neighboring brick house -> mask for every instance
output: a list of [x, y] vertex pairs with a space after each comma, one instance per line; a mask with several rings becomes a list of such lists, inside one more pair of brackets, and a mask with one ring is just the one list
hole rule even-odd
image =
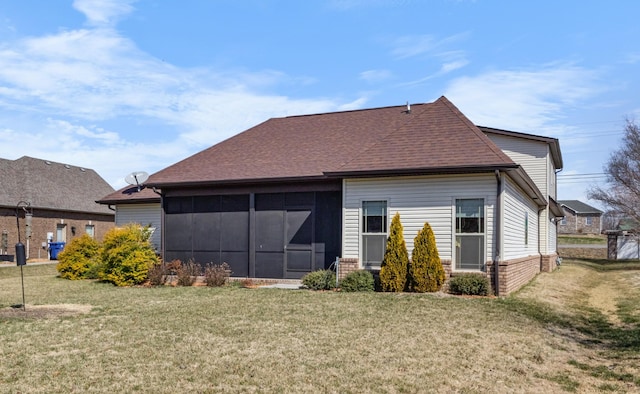
[[600, 210], [578, 200], [562, 200], [558, 202], [564, 210], [565, 216], [559, 223], [557, 231], [561, 234], [600, 234], [602, 230], [602, 219], [603, 211]]
[[299, 278], [311, 271], [329, 268], [338, 258], [340, 270], [380, 269], [391, 219], [397, 211], [400, 215], [410, 255], [417, 232], [428, 221], [434, 231], [440, 257], [448, 275], [470, 272], [482, 273], [491, 278], [498, 295], [510, 294], [538, 274], [556, 268], [556, 218], [564, 216], [555, 200], [557, 193], [556, 172], [563, 166], [558, 139], [476, 126], [443, 96], [433, 103], [389, 107], [271, 119], [151, 175], [146, 186], [162, 189], [162, 249], [165, 260], [229, 263], [234, 276], [258, 278]]
[[[112, 187], [93, 170], [25, 156], [15, 160], [0, 159], [0, 254], [3, 260], [12, 260], [18, 240], [17, 211], [20, 230], [20, 241], [26, 245], [27, 259], [45, 259], [49, 257], [48, 250], [49, 242], [68, 242], [75, 237], [88, 233], [100, 241], [108, 229], [114, 226], [114, 212], [107, 207], [94, 202], [99, 198], [114, 191]], [[30, 237], [27, 237], [26, 214], [31, 214]]]

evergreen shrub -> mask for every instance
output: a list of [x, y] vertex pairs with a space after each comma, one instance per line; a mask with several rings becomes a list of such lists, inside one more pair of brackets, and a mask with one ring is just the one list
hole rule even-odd
[[396, 213], [392, 220], [389, 230], [389, 236], [387, 240], [385, 254], [381, 265], [380, 276], [380, 284], [383, 291], [394, 292], [401, 292], [405, 290], [405, 286], [407, 282], [408, 266], [408, 253], [403, 235], [403, 228], [400, 219], [399, 213]]
[[468, 273], [457, 275], [451, 278], [449, 284], [449, 292], [453, 294], [462, 295], [476, 295], [485, 296], [490, 294], [490, 285], [489, 280], [484, 274], [476, 273]]
[[364, 270], [359, 270], [348, 273], [345, 277], [340, 283], [340, 290], [347, 292], [367, 292], [374, 291], [375, 286], [374, 281], [374, 277], [370, 271]]
[[409, 268], [410, 287], [412, 291], [419, 292], [435, 292], [440, 290], [445, 281], [446, 277], [439, 255], [436, 245], [434, 233], [430, 225], [426, 222], [422, 228], [418, 233], [414, 240], [414, 247], [412, 253], [412, 257]]
[[117, 286], [128, 286], [140, 284], [147, 280], [149, 269], [159, 262], [152, 245], [149, 241], [150, 232], [139, 225], [131, 224], [124, 227], [117, 227], [110, 230], [105, 234], [100, 254], [101, 263], [99, 273], [99, 279], [112, 283]]
[[58, 262], [56, 268], [59, 273], [61, 278], [73, 280], [85, 279], [91, 276], [89, 274], [93, 266], [97, 265], [97, 259], [99, 255], [100, 246], [99, 243], [87, 234], [83, 235], [70, 241], [58, 255]]
[[336, 281], [336, 277], [335, 273], [331, 270], [318, 270], [309, 273], [302, 277], [302, 281], [303, 285], [310, 289], [315, 290], [330, 290], [335, 288]]

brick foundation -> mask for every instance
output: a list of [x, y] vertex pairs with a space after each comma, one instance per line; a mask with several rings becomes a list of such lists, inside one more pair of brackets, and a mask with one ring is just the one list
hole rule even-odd
[[359, 262], [357, 258], [340, 258], [338, 264], [338, 282], [342, 281], [349, 273], [356, 271], [360, 269]]
[[542, 272], [550, 272], [554, 271], [557, 267], [557, 263], [558, 255], [554, 253], [554, 254], [543, 256], [541, 257], [540, 270]]
[[[519, 289], [523, 286], [531, 281], [535, 276], [541, 272], [552, 272], [556, 267], [556, 254], [545, 256], [534, 255], [522, 258], [501, 262], [499, 264], [499, 291], [496, 295], [505, 296]], [[358, 258], [339, 258], [338, 281], [342, 280], [349, 273], [360, 269]], [[452, 260], [441, 260], [447, 279], [443, 290], [446, 291], [448, 287], [448, 279], [462, 273], [452, 270]], [[492, 289], [495, 295], [495, 288], [493, 262], [487, 262], [487, 267], [486, 271], [481, 273], [486, 275], [490, 282]]]

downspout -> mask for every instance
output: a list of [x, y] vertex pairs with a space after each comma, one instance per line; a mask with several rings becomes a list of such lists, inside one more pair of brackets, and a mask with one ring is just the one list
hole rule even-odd
[[[539, 262], [539, 266], [542, 267], [543, 254], [542, 253], [542, 230], [540, 213], [546, 208], [542, 207], [544, 208], [538, 208], [538, 224], [537, 228], [538, 236], [538, 246]], [[543, 235], [548, 238], [548, 230], [547, 233]], [[545, 218], [541, 219], [547, 220], [546, 216]]]
[[165, 253], [165, 232], [166, 234], [165, 228], [165, 224], [164, 201], [164, 195], [161, 191], [159, 192], [154, 186], [151, 190], [155, 193], [160, 196], [161, 214], [161, 229], [160, 227], [161, 233], [161, 243], [160, 247], [161, 257], [161, 261], [163, 268], [165, 263], [164, 259]]
[[494, 277], [494, 287], [496, 296], [500, 296], [500, 286], [499, 269], [501, 238], [501, 219], [502, 221], [501, 213], [502, 181], [499, 169], [495, 170], [495, 174], [497, 183], [496, 198], [496, 207], [494, 215], [495, 219], [494, 232], [494, 240], [495, 238], [494, 247], [493, 259]]

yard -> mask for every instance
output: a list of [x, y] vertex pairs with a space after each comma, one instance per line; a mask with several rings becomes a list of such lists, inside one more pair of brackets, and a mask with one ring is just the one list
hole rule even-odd
[[68, 281], [57, 278], [54, 265], [25, 267], [26, 312], [9, 306], [22, 302], [19, 268], [0, 268], [0, 392], [172, 392], [466, 392], [640, 392], [640, 271], [612, 265], [602, 269], [566, 261], [555, 273], [539, 275], [534, 282], [512, 296], [503, 299], [454, 297], [444, 294], [406, 294], [315, 292], [300, 290], [189, 287], [121, 288], [91, 281]]

